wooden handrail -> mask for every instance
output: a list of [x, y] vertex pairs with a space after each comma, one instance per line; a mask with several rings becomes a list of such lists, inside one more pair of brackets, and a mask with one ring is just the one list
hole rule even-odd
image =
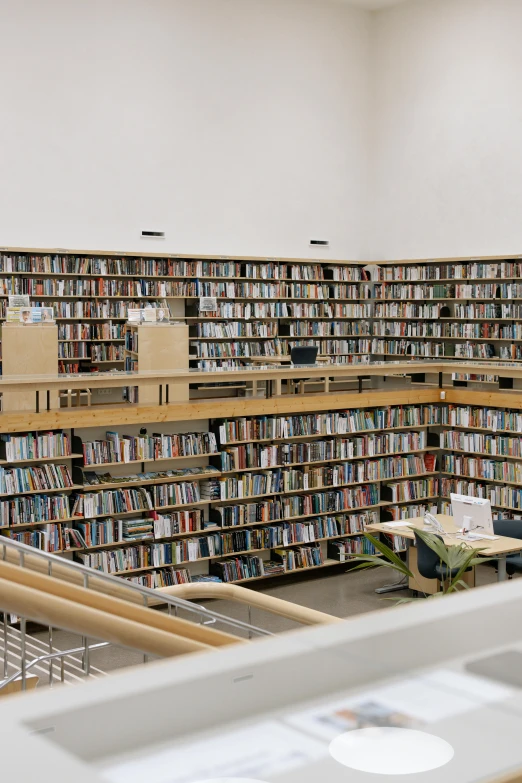
[[304, 625], [328, 624], [341, 623], [342, 619], [334, 616], [261, 593], [258, 593], [241, 586], [232, 584], [207, 582], [209, 583], [191, 583], [160, 588], [158, 592], [189, 600], [194, 599], [219, 599], [242, 603], [275, 614]]
[[40, 623], [136, 650], [159, 657], [169, 657], [184, 654], [212, 650], [210, 646], [155, 628], [148, 627], [145, 632], [142, 624], [44, 592], [39, 592], [33, 588], [0, 578], [0, 603], [2, 610], [14, 613]]
[[[208, 371], [183, 369], [184, 370], [141, 371], [115, 374], [108, 372], [68, 375], [58, 374], [11, 376], [4, 375], [0, 379], [0, 391], [26, 391], [42, 389], [72, 389], [122, 387], [132, 385], [147, 387], [163, 384], [209, 383], [235, 380], [243, 381], [281, 380], [302, 377], [303, 369], [289, 364], [275, 367], [255, 367]], [[390, 361], [345, 365], [335, 364], [306, 367], [306, 373], [310, 378], [334, 375], [339, 378], [356, 378], [360, 376], [387, 376], [391, 373], [397, 374], [412, 373], [442, 373], [462, 372], [499, 375], [510, 377], [522, 377], [522, 365], [506, 361], [438, 359], [399, 359]], [[266, 357], [266, 363], [270, 366], [270, 357]]]
[[[119, 598], [103, 595], [93, 590], [63, 582], [58, 579], [4, 562], [0, 560], [0, 578], [54, 596], [119, 617], [141, 624], [146, 634], [150, 628], [167, 632], [208, 647], [218, 647], [244, 642], [235, 636], [182, 619], [157, 612], [151, 609], [133, 604]], [[0, 609], [2, 602], [2, 596], [0, 592]]]

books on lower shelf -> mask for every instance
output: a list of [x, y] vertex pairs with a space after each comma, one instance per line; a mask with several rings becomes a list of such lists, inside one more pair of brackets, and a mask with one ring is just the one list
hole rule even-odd
[[421, 406], [405, 405], [386, 408], [360, 409], [322, 413], [303, 414], [290, 416], [261, 416], [253, 418], [240, 418], [232, 420], [224, 420], [219, 426], [219, 434], [220, 444], [228, 444], [240, 441], [295, 437], [310, 435], [322, 435], [345, 434], [367, 430], [384, 429], [395, 427], [407, 427], [438, 423], [440, 415], [439, 406], [429, 405]]
[[167, 434], [155, 433], [141, 436], [123, 435], [114, 431], [107, 431], [105, 440], [86, 441], [82, 445], [85, 465], [127, 462], [144, 460], [149, 461], [181, 457], [197, 456], [218, 453], [217, 444], [215, 435], [211, 432], [199, 432], [175, 434]]
[[49, 463], [48, 464], [25, 467], [11, 468], [0, 467], [0, 494], [8, 495], [53, 489], [65, 489], [74, 485], [68, 465]]
[[18, 435], [0, 434], [0, 456], [7, 461], [11, 462], [29, 460], [45, 459], [55, 457], [64, 457], [71, 454], [71, 444], [70, 437], [62, 431], [49, 432], [30, 432]]
[[221, 527], [234, 526], [287, 519], [293, 517], [341, 511], [376, 505], [379, 503], [379, 488], [374, 483], [353, 488], [346, 488], [310, 494], [282, 497], [277, 500], [243, 504], [234, 504], [215, 507], [210, 510], [211, 518]]
[[348, 438], [337, 438], [307, 442], [299, 442], [288, 444], [282, 443], [276, 446], [252, 443], [226, 447], [221, 450], [221, 467], [223, 472], [253, 468], [265, 468], [322, 461], [349, 459], [357, 457], [371, 457], [393, 453], [423, 450], [428, 446], [428, 438], [425, 430], [400, 433], [398, 432], [366, 435]]
[[50, 495], [39, 495], [16, 497], [0, 502], [0, 523], [1, 527], [43, 523], [48, 521], [63, 520], [69, 519], [71, 516], [69, 495], [54, 494]]

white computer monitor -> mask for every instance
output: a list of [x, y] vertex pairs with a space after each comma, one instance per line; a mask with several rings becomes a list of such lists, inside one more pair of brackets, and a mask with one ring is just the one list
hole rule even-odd
[[450, 495], [452, 508], [452, 513], [457, 529], [462, 529], [464, 525], [464, 517], [471, 517], [471, 523], [467, 529], [478, 533], [476, 534], [494, 535], [494, 532], [490, 500], [471, 496], [451, 493]]

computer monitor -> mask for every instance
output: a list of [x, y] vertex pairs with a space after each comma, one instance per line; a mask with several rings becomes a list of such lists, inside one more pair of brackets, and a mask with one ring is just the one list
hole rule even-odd
[[452, 515], [454, 519], [456, 527], [461, 530], [464, 526], [464, 517], [471, 517], [471, 523], [466, 527], [470, 530], [487, 535], [494, 535], [493, 523], [490, 500], [476, 497], [450, 493], [452, 509]]

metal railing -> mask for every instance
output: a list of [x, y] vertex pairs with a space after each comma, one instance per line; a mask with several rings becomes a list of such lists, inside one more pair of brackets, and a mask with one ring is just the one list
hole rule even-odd
[[[221, 625], [229, 631], [250, 638], [271, 635], [268, 631], [251, 624], [222, 614], [202, 606], [91, 568], [51, 553], [47, 553], [20, 542], [1, 538], [1, 560], [91, 590], [149, 608], [165, 606], [168, 614], [178, 617], [181, 613], [197, 624], [208, 626]], [[49, 652], [28, 662], [26, 649], [27, 631], [27, 620], [32, 618], [20, 617], [20, 666], [14, 674], [9, 674], [10, 656], [8, 645], [9, 615], [4, 610], [3, 625], [3, 671], [4, 679], [0, 684], [0, 690], [20, 677], [25, 691], [27, 672], [39, 664], [49, 662], [49, 683], [52, 687], [54, 679], [54, 662], [60, 658], [60, 678], [63, 682], [65, 659], [81, 653], [83, 674], [89, 678], [91, 668], [90, 655], [92, 651], [109, 646], [107, 642], [91, 644], [87, 638], [83, 637], [81, 646], [65, 650], [55, 650], [53, 643], [53, 627], [49, 626], [47, 641]], [[143, 663], [147, 663], [150, 657], [141, 650], [137, 650], [143, 654]], [[0, 612], [2, 608], [2, 597], [0, 592]]]

